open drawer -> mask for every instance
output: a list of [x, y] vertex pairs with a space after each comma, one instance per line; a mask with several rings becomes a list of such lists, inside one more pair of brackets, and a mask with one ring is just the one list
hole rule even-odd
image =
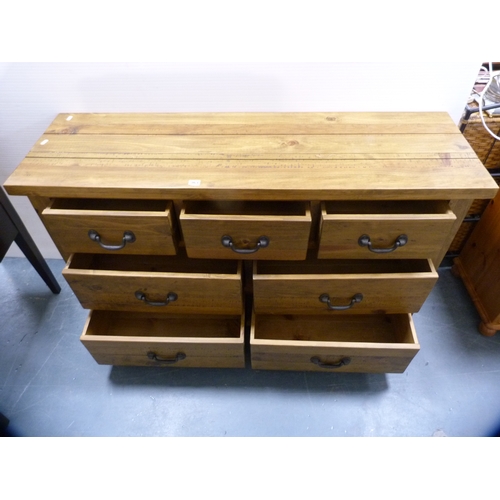
[[410, 201], [332, 201], [322, 203], [320, 238], [318, 258], [360, 258], [365, 259], [380, 258], [403, 259], [436, 258], [443, 244], [443, 239], [451, 230], [456, 218], [447, 201], [420, 200]]
[[109, 253], [174, 255], [176, 251], [173, 226], [172, 202], [164, 200], [102, 199], [89, 199], [55, 198], [48, 207], [41, 213], [44, 223], [61, 252], [68, 254], [78, 252], [85, 253]]
[[180, 215], [180, 223], [188, 257], [197, 258], [250, 259], [301, 260], [306, 258], [311, 228], [311, 215], [309, 203], [303, 202], [259, 201], [186, 201]]
[[438, 279], [438, 275], [431, 260], [383, 260], [329, 259], [317, 260], [311, 259], [306, 261], [292, 262], [266, 261], [253, 262], [254, 311], [258, 314], [316, 314], [331, 315], [354, 314], [407, 313], [418, 312]]
[[257, 315], [253, 314], [250, 338], [251, 361], [253, 369], [292, 370], [300, 370], [330, 372], [384, 372], [403, 373], [419, 350], [419, 346], [412, 318], [410, 314], [392, 315], [360, 315], [338, 316], [327, 318], [320, 316], [280, 315]]
[[245, 367], [244, 348], [244, 316], [182, 316], [176, 317], [160, 315], [155, 316], [138, 313], [130, 313], [111, 311], [91, 311], [80, 340], [99, 364], [189, 367], [212, 367], [241, 368]]
[[240, 314], [242, 309], [242, 263], [238, 261], [206, 260], [177, 257], [144, 255], [72, 254], [62, 273], [84, 308], [93, 309], [124, 310], [172, 314]]

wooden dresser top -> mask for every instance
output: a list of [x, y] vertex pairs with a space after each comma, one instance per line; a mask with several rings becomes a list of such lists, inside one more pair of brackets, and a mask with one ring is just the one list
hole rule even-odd
[[495, 197], [498, 187], [447, 113], [440, 112], [371, 113], [280, 113], [62, 114], [58, 115], [6, 182], [5, 187], [9, 194], [56, 197], [161, 198], [184, 199], [188, 198], [315, 200], [342, 199], [485, 199]]

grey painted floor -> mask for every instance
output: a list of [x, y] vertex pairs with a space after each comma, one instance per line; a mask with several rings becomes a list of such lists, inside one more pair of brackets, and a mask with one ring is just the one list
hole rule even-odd
[[5, 258], [0, 266], [0, 412], [10, 421], [5, 433], [14, 436], [359, 436], [496, 436], [500, 427], [500, 334], [492, 338], [481, 337], [476, 328], [479, 318], [460, 280], [452, 276], [449, 268], [440, 268], [440, 279], [422, 309], [413, 317], [422, 349], [404, 374], [357, 374], [253, 371], [249, 369], [233, 370], [125, 367], [99, 366], [78, 340], [87, 315], [61, 276], [63, 260], [48, 260], [49, 265], [63, 288], [60, 295], [53, 295], [25, 258]]

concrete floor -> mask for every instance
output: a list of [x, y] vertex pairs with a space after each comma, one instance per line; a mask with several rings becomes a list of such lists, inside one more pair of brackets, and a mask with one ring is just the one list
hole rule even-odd
[[421, 349], [404, 374], [362, 374], [283, 372], [242, 370], [116, 367], [98, 365], [78, 340], [87, 315], [60, 274], [64, 264], [62, 260], [47, 260], [62, 287], [61, 295], [53, 295], [25, 258], [6, 258], [0, 265], [0, 412], [10, 421], [4, 433], [13, 436], [343, 436], [496, 436], [500, 427], [500, 335], [486, 339], [476, 331], [479, 318], [461, 281], [452, 275], [449, 268], [439, 268], [440, 279], [422, 309], [414, 318]]

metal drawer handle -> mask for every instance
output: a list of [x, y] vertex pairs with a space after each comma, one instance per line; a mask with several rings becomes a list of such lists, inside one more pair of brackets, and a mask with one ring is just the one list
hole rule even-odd
[[151, 360], [153, 360], [159, 362], [169, 364], [173, 364], [185, 359], [186, 358], [186, 354], [182, 352], [178, 352], [175, 356], [174, 358], [163, 358], [159, 357], [155, 352], [150, 351], [147, 353], [147, 357]]
[[344, 306], [335, 306], [331, 304], [331, 300], [329, 295], [325, 293], [319, 296], [319, 301], [323, 303], [327, 304], [329, 310], [333, 310], [338, 311], [346, 310], [352, 308], [354, 304], [359, 303], [363, 300], [363, 295], [360, 293], [355, 294], [352, 298], [349, 304]]
[[340, 368], [341, 367], [347, 365], [351, 362], [351, 359], [348, 357], [343, 358], [337, 362], [335, 363], [326, 363], [322, 362], [320, 358], [316, 356], [315, 357], [311, 357], [310, 361], [314, 364], [318, 365], [320, 367], [330, 369]]
[[378, 253], [389, 253], [395, 251], [399, 247], [406, 245], [408, 241], [407, 235], [403, 234], [398, 236], [393, 246], [389, 248], [373, 248], [370, 239], [369, 235], [363, 234], [365, 235], [360, 236], [358, 240], [358, 244], [363, 247], [367, 247], [371, 252]]
[[132, 243], [136, 241], [136, 238], [133, 232], [129, 231], [125, 231], [123, 235], [122, 244], [120, 245], [110, 245], [103, 243], [101, 237], [97, 231], [93, 230], [89, 230], [88, 235], [91, 240], [96, 242], [104, 249], [113, 251], [121, 249], [125, 247], [127, 243]]
[[221, 242], [224, 247], [231, 248], [235, 252], [241, 254], [249, 254], [257, 252], [260, 248], [264, 248], [269, 246], [269, 238], [265, 236], [259, 237], [256, 246], [253, 248], [237, 248], [235, 247], [231, 236], [225, 235], [221, 237]]
[[162, 302], [149, 301], [144, 293], [140, 291], [136, 291], [135, 293], [135, 297], [139, 300], [140, 300], [151, 306], [165, 306], [172, 302], [176, 301], [178, 299], [178, 295], [174, 292], [170, 292], [167, 294], [166, 301]]

